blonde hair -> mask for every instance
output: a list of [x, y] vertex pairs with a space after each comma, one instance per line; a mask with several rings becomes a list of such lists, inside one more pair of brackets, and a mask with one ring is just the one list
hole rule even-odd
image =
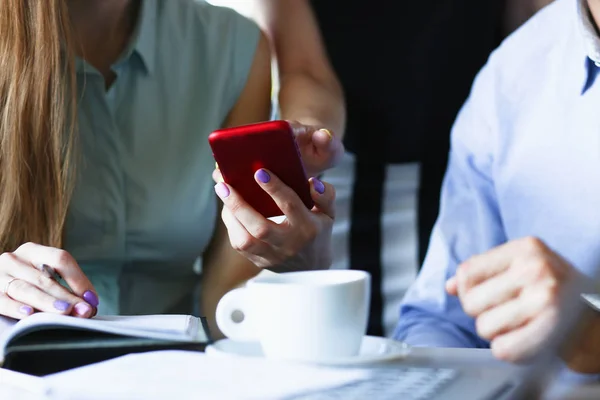
[[75, 138], [76, 102], [76, 80], [71, 40], [71, 24], [66, 0], [0, 0], [0, 252], [11, 251], [23, 243], [30, 241], [45, 245], [58, 247], [62, 246], [62, 235], [72, 190], [72, 158]]

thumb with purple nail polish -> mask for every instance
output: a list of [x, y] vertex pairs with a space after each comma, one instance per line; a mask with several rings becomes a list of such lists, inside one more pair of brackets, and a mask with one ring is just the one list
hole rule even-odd
[[324, 182], [317, 178], [310, 178], [311, 186], [311, 192], [312, 198], [315, 204], [315, 209], [327, 215], [331, 218], [335, 218], [335, 190], [333, 186], [329, 184]]

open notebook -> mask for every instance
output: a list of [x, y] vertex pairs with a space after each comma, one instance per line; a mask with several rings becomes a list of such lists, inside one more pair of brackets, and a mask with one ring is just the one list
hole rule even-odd
[[206, 345], [211, 342], [205, 319], [186, 315], [114, 316], [99, 316], [92, 319], [83, 319], [47, 313], [38, 313], [18, 322], [0, 316], [0, 367], [39, 376], [66, 370], [132, 353], [170, 349], [203, 351]]

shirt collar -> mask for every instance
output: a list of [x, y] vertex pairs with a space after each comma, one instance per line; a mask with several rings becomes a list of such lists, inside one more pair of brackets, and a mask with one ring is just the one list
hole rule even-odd
[[152, 74], [155, 66], [157, 21], [157, 0], [142, 0], [140, 14], [140, 18], [134, 36], [134, 51], [138, 53], [148, 73]]
[[600, 66], [600, 37], [597, 32], [587, 0], [577, 0], [578, 25], [583, 41], [583, 45], [587, 56], [586, 65], [588, 72], [583, 92], [584, 93], [590, 88], [597, 78]]
[[588, 57], [598, 65], [600, 65], [600, 37], [599, 37], [594, 24], [587, 0], [578, 0], [578, 12], [579, 24], [584, 41], [584, 44]]

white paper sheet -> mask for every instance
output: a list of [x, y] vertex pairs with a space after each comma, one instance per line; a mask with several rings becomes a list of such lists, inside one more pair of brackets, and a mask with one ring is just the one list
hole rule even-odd
[[211, 357], [201, 353], [177, 351], [160, 351], [127, 356], [82, 368], [49, 376], [44, 379], [49, 399], [74, 400], [105, 400], [198, 399], [279, 399], [312, 391], [323, 390], [355, 382], [367, 377], [368, 371], [337, 369], [271, 361], [263, 359], [223, 357]]
[[41, 378], [20, 373], [0, 368], [0, 399], [20, 400], [21, 399], [45, 399], [46, 389], [45, 381]]

